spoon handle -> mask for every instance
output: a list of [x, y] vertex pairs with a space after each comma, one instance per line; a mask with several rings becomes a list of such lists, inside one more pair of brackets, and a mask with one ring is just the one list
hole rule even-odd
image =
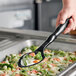
[[44, 48], [46, 47], [56, 39], [61, 33], [65, 30], [69, 23], [69, 21], [71, 18], [71, 17], [67, 19], [66, 20], [64, 24], [60, 24], [56, 29], [54, 33], [48, 37], [48, 39], [43, 43], [41, 47], [45, 47]]
[[71, 17], [67, 19], [66, 20], [64, 24], [60, 24], [57, 28], [53, 34], [57, 36], [61, 34], [67, 27], [69, 23], [69, 21], [71, 18]]

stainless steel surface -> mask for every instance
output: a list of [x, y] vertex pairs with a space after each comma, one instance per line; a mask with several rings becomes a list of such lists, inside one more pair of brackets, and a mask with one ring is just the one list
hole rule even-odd
[[[0, 51], [0, 61], [2, 61], [5, 58], [6, 55], [14, 54], [14, 53], [19, 53], [22, 50], [22, 48], [27, 47], [27, 46], [30, 47], [31, 45], [37, 45], [37, 46], [41, 45], [44, 42], [44, 40], [22, 40], [18, 42], [11, 46], [9, 48], [7, 47], [7, 49]], [[68, 44], [68, 43], [65, 44], [66, 43], [60, 42], [59, 40], [58, 42], [55, 42], [47, 47], [52, 49], [58, 49], [59, 50], [60, 49], [60, 50], [64, 50], [64, 51], [71, 51], [72, 52], [75, 51], [76, 48], [75, 44], [71, 44], [70, 43]], [[66, 69], [65, 71], [61, 73], [61, 75], [58, 76], [63, 76], [66, 72], [70, 71]], [[76, 65], [76, 62], [75, 65], [71, 66], [71, 67], [76, 67], [75, 65]], [[69, 47], [68, 47], [69, 44]], [[65, 46], [63, 47], [63, 46]], [[4, 48], [6, 48], [4, 47]], [[64, 47], [66, 47], [64, 48]]]
[[[58, 76], [71, 76], [73, 75], [69, 75], [76, 71], [76, 62], [72, 64], [59, 74]], [[76, 76], [76, 72], [75, 75], [72, 76]]]
[[3, 41], [4, 39], [5, 38], [0, 38], [0, 41]]
[[[0, 47], [1, 45], [0, 50], [0, 61], [2, 61], [5, 57], [7, 55], [14, 53], [18, 53], [22, 50], [21, 49], [27, 46], [36, 45], [40, 46], [44, 41], [51, 33], [49, 32], [43, 32], [39, 31], [38, 33], [38, 31], [28, 30], [24, 30], [10, 29], [4, 29], [0, 28], [0, 36], [5, 36], [3, 37], [7, 38], [7, 40], [3, 42], [0, 43]], [[62, 35], [58, 37], [55, 42], [48, 46], [48, 48], [55, 49], [67, 51], [73, 51], [71, 52], [76, 51], [76, 36], [66, 36]], [[70, 70], [67, 70], [67, 69], [63, 72], [61, 74], [63, 73], [64, 75], [65, 76], [70, 76], [65, 74], [67, 73], [68, 74], [71, 74], [66, 72]], [[71, 65], [70, 67], [72, 67]], [[75, 66], [74, 68], [76, 68]], [[72, 69], [71, 71], [73, 71]]]
[[0, 51], [2, 47], [3, 49], [3, 46], [6, 46], [12, 43], [12, 41], [10, 40], [13, 40], [5, 37], [0, 37]]
[[[3, 35], [4, 33], [4, 37], [6, 34], [7, 36], [11, 35], [11, 33], [16, 35], [14, 35], [14, 36], [19, 34], [23, 35], [21, 34], [25, 35], [29, 35], [38, 36], [44, 37], [44, 38], [49, 36], [52, 32], [39, 31], [31, 30], [24, 30], [14, 29], [4, 28], [0, 28], [0, 35]], [[66, 35], [61, 35], [57, 38], [60, 38], [67, 39], [67, 38], [72, 40], [76, 40], [76, 36]], [[7, 34], [8, 34], [9, 35], [7, 35]], [[12, 36], [13, 36], [13, 35], [12, 35]]]

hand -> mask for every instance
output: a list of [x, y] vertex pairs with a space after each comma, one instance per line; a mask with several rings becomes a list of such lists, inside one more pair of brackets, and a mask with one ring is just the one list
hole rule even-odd
[[60, 23], [61, 24], [65, 23], [66, 19], [72, 16], [72, 17], [69, 21], [68, 27], [67, 27], [63, 33], [65, 34], [70, 32], [71, 30], [75, 30], [76, 28], [76, 0], [63, 0], [63, 7], [61, 11], [59, 13], [57, 18], [56, 25], [57, 27]]

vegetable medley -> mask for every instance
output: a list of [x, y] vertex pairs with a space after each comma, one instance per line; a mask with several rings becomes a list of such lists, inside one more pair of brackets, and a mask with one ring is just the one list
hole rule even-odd
[[[24, 54], [28, 52], [33, 52], [39, 47], [37, 46], [32, 46], [30, 47], [26, 47], [23, 49], [22, 50], [19, 54], [11, 54], [10, 56], [6, 56], [4, 60], [1, 62], [0, 63], [0, 76], [55, 76], [62, 71], [67, 67], [70, 66], [68, 65], [76, 61], [76, 52], [71, 53], [73, 52], [67, 52], [60, 50], [55, 50], [45, 49], [44, 51], [45, 59], [40, 63], [36, 65], [28, 67], [22, 68], [17, 66], [19, 65], [17, 64], [20, 57]], [[39, 62], [41, 58], [41, 54], [40, 53], [36, 55], [36, 56], [32, 53], [31, 56], [34, 56], [35, 61], [34, 59], [33, 63], [37, 63], [38, 60]], [[29, 63], [24, 62], [25, 64], [25, 65]], [[31, 58], [30, 63], [32, 60]]]

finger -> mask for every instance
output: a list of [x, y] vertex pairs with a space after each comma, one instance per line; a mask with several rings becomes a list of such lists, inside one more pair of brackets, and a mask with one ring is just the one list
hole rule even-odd
[[68, 17], [68, 13], [66, 11], [62, 11], [60, 14], [60, 22], [58, 23], [63, 24], [64, 24], [66, 20]]
[[59, 12], [56, 22], [56, 28], [59, 24], [60, 16], [60, 14]]
[[70, 32], [73, 28], [74, 24], [73, 19], [70, 19], [69, 22], [68, 26], [63, 33], [65, 34]]
[[74, 21], [73, 30], [75, 30], [76, 28], [76, 15], [73, 15], [73, 23]]

